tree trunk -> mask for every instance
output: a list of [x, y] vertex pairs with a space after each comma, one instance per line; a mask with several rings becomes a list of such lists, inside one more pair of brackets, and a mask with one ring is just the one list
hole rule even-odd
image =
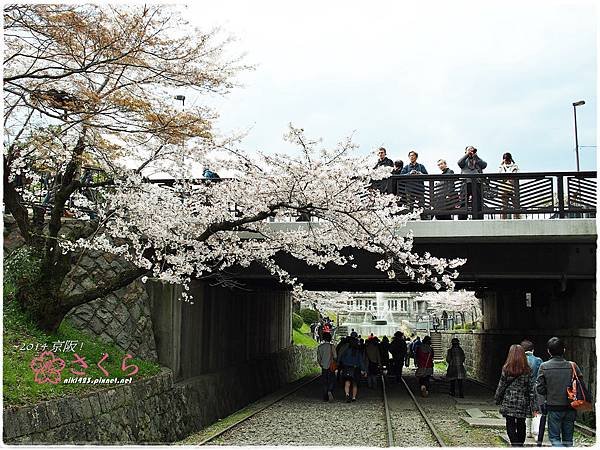
[[55, 333], [59, 327], [70, 308], [65, 308], [62, 304], [62, 299], [54, 289], [49, 288], [48, 284], [44, 283], [40, 281], [19, 286], [17, 289], [17, 300], [23, 308], [40, 329], [48, 333]]

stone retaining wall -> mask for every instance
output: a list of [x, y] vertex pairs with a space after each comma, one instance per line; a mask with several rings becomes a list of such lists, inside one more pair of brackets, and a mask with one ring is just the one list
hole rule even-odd
[[502, 367], [511, 344], [519, 343], [525, 338], [529, 338], [535, 345], [535, 355], [547, 361], [546, 342], [551, 336], [559, 336], [564, 340], [566, 348], [565, 358], [576, 361], [583, 373], [585, 380], [593, 394], [596, 390], [596, 369], [595, 330], [581, 329], [579, 330], [497, 330], [475, 331], [442, 331], [442, 344], [444, 351], [452, 346], [450, 342], [453, 337], [458, 337], [466, 357], [465, 366], [469, 375], [473, 378], [493, 388], [497, 385]]
[[180, 440], [288, 383], [308, 374], [315, 365], [316, 351], [303, 347], [289, 347], [281, 352], [256, 359], [219, 372], [206, 374], [174, 384], [171, 370], [164, 369], [161, 374], [126, 385], [107, 389], [80, 397], [73, 396], [44, 402], [31, 406], [4, 409], [4, 443], [41, 444], [107, 444], [168, 443]]
[[[158, 361], [152, 322], [149, 297], [144, 285], [139, 279], [127, 286], [108, 295], [72, 309], [68, 314], [66, 318], [74, 327], [104, 342], [113, 344], [122, 350], [138, 357], [153, 361]], [[73, 268], [64, 282], [62, 288], [69, 292], [82, 292], [86, 289], [93, 288], [97, 279], [113, 276], [127, 268], [127, 263], [110, 254], [101, 254], [97, 252], [90, 252], [84, 255], [78, 265]]]

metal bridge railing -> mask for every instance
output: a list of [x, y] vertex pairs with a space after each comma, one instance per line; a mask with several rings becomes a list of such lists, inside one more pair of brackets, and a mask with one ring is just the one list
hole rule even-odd
[[597, 174], [594, 170], [587, 172], [558, 172], [502, 174], [409, 175], [401, 176], [393, 176], [385, 180], [374, 182], [374, 186], [385, 192], [397, 195], [399, 203], [410, 209], [423, 208], [423, 218], [452, 219], [456, 216], [460, 219], [470, 217], [475, 219], [492, 218], [562, 218], [595, 217], [596, 210]]
[[[596, 217], [597, 171], [582, 172], [551, 172], [504, 174], [402, 175], [371, 182], [371, 188], [396, 195], [398, 204], [410, 209], [423, 208], [422, 219], [448, 220], [472, 218], [477, 219], [516, 218], [541, 219]], [[49, 208], [53, 202], [53, 187], [51, 182], [33, 184], [24, 184], [19, 188], [30, 205], [43, 205]], [[93, 211], [96, 203], [102, 198], [102, 191], [111, 187], [105, 186], [101, 188], [82, 188], [74, 195], [87, 199], [87, 210]], [[106, 180], [104, 173], [94, 172], [88, 175], [87, 184]], [[147, 181], [169, 188], [176, 181], [172, 179], [156, 179]], [[200, 179], [191, 181], [196, 184], [218, 182], [223, 180]], [[300, 217], [288, 217], [289, 221], [311, 221], [307, 215]], [[231, 205], [230, 209], [238, 211], [237, 205]], [[68, 207], [74, 207], [71, 201]]]

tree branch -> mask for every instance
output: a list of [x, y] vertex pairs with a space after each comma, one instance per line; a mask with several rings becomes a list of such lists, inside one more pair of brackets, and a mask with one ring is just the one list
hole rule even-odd
[[3, 166], [4, 174], [3, 183], [4, 193], [3, 197], [6, 207], [14, 218], [20, 231], [21, 235], [27, 244], [31, 244], [31, 224], [29, 218], [27, 209], [23, 205], [21, 201], [22, 200], [13, 183], [9, 182], [10, 170], [6, 154], [3, 157]]
[[124, 271], [120, 273], [115, 277], [106, 281], [94, 289], [89, 290], [81, 294], [74, 295], [63, 297], [61, 302], [64, 307], [69, 309], [99, 298], [103, 297], [115, 291], [128, 285], [144, 274], [148, 273], [148, 269], [146, 269], [136, 267], [129, 270]]

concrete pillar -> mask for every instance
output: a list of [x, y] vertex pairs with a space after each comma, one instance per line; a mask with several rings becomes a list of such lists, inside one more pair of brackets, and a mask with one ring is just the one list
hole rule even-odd
[[162, 282], [149, 281], [146, 285], [146, 289], [149, 295], [156, 347], [159, 363], [172, 369], [175, 377], [177, 377], [180, 371], [180, 366], [181, 336], [180, 332], [181, 326], [181, 312], [182, 302], [175, 300], [181, 295], [181, 287]]
[[157, 343], [157, 351], [160, 362], [172, 369], [176, 380], [187, 379], [201, 374], [214, 372], [247, 361], [273, 354], [291, 345], [291, 293], [281, 290], [258, 290], [252, 291], [234, 290], [210, 286], [202, 282], [193, 282], [190, 291], [194, 298], [193, 304], [179, 300], [181, 288], [159, 283], [148, 284], [148, 291], [153, 306], [152, 316]]

